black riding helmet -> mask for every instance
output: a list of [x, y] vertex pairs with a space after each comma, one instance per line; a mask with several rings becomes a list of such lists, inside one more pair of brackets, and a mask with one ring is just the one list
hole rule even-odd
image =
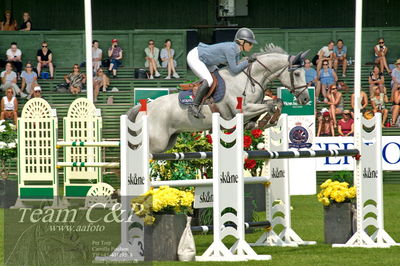
[[242, 40], [253, 44], [257, 44], [257, 42], [254, 35], [253, 31], [248, 28], [240, 28], [237, 32], [235, 36], [235, 41]]

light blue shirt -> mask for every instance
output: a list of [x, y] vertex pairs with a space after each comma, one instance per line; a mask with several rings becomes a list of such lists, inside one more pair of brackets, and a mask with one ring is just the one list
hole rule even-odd
[[32, 71], [29, 75], [26, 71], [22, 71], [21, 76], [23, 78], [25, 78], [26, 83], [29, 84], [33, 82], [35, 77], [37, 77], [37, 74], [34, 72]]
[[[392, 70], [392, 74], [391, 75], [396, 81], [396, 82], [400, 83], [400, 71], [396, 68]], [[393, 84], [393, 79], [391, 83]]]
[[347, 48], [344, 44], [342, 48], [340, 52], [337, 46], [334, 47], [334, 52], [337, 57], [340, 57], [345, 55], [346, 53], [347, 55]]
[[248, 61], [246, 60], [239, 63], [240, 57], [240, 48], [238, 44], [234, 42], [224, 42], [211, 45], [208, 45], [203, 43], [199, 43], [198, 48], [199, 59], [205, 64], [210, 71], [212, 71], [216, 69], [218, 65], [222, 64], [227, 65], [230, 70], [234, 75], [239, 73], [248, 66]]
[[314, 81], [317, 76], [317, 73], [315, 69], [311, 68], [308, 69], [304, 68], [303, 68], [305, 72], [306, 83], [308, 84], [310, 82]]

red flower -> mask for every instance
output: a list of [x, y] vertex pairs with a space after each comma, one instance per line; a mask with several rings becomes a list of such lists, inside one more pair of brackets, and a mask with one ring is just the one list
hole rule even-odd
[[252, 143], [252, 138], [249, 136], [245, 135], [244, 138], [244, 148], [249, 148]]
[[211, 145], [212, 143], [212, 136], [209, 134], [206, 135], [207, 140]]
[[195, 140], [199, 140], [201, 137], [202, 136], [197, 136], [196, 135]]
[[263, 131], [260, 129], [255, 129], [251, 131], [251, 133], [253, 136], [253, 137], [257, 139], [258, 138], [262, 135]]
[[245, 159], [244, 168], [247, 169], [253, 169], [256, 165], [256, 161], [252, 159]]

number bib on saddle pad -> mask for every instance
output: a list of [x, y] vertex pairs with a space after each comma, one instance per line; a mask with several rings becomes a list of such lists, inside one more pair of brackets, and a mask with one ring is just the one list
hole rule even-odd
[[[209, 98], [205, 101], [203, 101], [203, 104], [217, 103], [222, 100], [225, 94], [225, 83], [221, 76], [219, 75], [218, 71], [215, 71], [211, 74], [214, 74], [218, 82], [218, 84], [214, 91]], [[188, 105], [192, 104], [194, 99], [193, 90], [191, 89], [186, 89], [188, 90], [183, 90], [179, 92], [179, 101], [181, 104]], [[190, 84], [189, 87], [195, 87], [196, 85], [194, 84]]]

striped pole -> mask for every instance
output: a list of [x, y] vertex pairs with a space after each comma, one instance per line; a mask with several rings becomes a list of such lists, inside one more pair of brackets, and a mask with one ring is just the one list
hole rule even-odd
[[[258, 227], [264, 227], [267, 229], [268, 229], [272, 226], [271, 225], [270, 221], [261, 221], [257, 222], [245, 222], [244, 225], [245, 229], [253, 228]], [[213, 225], [204, 225], [202, 226], [191, 226], [191, 231], [194, 232], [200, 232], [205, 233], [209, 231], [213, 231]], [[232, 227], [236, 228], [237, 227], [235, 224], [227, 223], [229, 224], [225, 224], [224, 227]]]
[[150, 159], [155, 160], [184, 160], [203, 159], [212, 159], [212, 152], [191, 152], [189, 153], [164, 153], [150, 154]]
[[284, 151], [280, 151], [272, 152], [264, 150], [256, 151], [247, 151], [247, 159], [281, 159], [300, 158], [323, 157], [335, 157], [354, 156], [359, 154], [359, 151], [356, 149], [339, 149], [335, 150], [314, 150]]
[[73, 141], [74, 142], [60, 141], [58, 142], [57, 143], [57, 148], [66, 147], [118, 147], [120, 146], [120, 142], [118, 141], [107, 141], [91, 142]]
[[[193, 179], [191, 180], [175, 180], [157, 181], [153, 181], [149, 184], [153, 187], [167, 186], [174, 187], [178, 187], [193, 186], [197, 187], [206, 186], [212, 186], [213, 184], [213, 179]], [[259, 176], [257, 177], [248, 177], [244, 178], [244, 183], [247, 184], [254, 184], [265, 183], [271, 180], [267, 177], [263, 176]]]
[[[246, 151], [244, 156], [248, 159], [277, 159], [300, 158], [323, 157], [333, 157], [354, 156], [359, 154], [359, 151], [356, 149], [338, 149], [334, 150], [316, 150], [302, 151], [304, 150], [296, 151], [282, 151], [272, 152], [264, 150], [254, 151]], [[193, 152], [191, 153], [164, 153], [150, 154], [150, 159], [155, 160], [182, 160], [205, 159], [212, 159], [212, 152]]]
[[92, 167], [111, 168], [118, 168], [120, 167], [120, 163], [114, 162], [58, 162], [57, 165], [58, 168], [63, 167]]

